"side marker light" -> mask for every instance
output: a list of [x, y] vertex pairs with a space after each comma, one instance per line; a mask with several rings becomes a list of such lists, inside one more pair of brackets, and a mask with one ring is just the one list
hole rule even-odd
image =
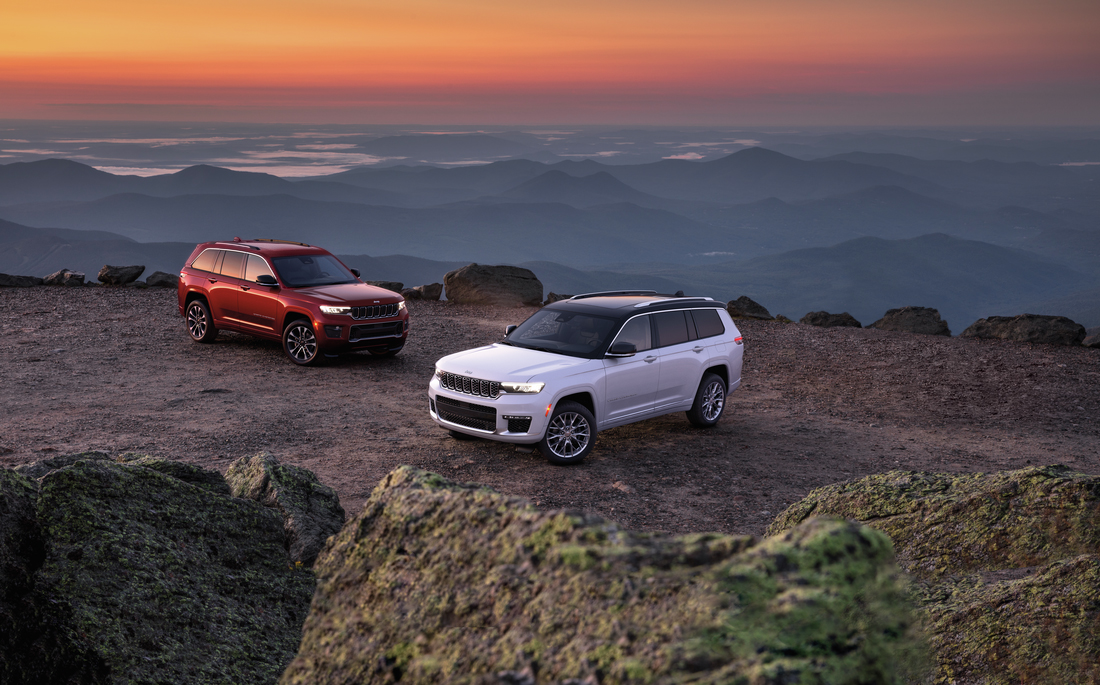
[[548, 416], [550, 412], [552, 407], [552, 402], [550, 405], [549, 403], [546, 409], [545, 416]]

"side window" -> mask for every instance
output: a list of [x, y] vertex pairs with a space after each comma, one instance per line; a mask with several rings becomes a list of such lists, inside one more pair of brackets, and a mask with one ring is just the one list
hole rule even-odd
[[699, 338], [711, 337], [720, 335], [725, 332], [724, 326], [716, 309], [696, 309], [691, 312]]
[[684, 311], [674, 311], [670, 312], [660, 312], [652, 315], [656, 325], [658, 346], [663, 347], [687, 342], [693, 339], [693, 335], [689, 333], [688, 324]]
[[201, 253], [199, 257], [191, 264], [192, 268], [209, 272], [216, 272], [217, 262], [223, 251], [215, 249], [207, 249]]
[[245, 280], [253, 282], [257, 282], [257, 277], [265, 274], [274, 277], [274, 274], [263, 258], [257, 255], [248, 255], [247, 260], [245, 274]]
[[652, 339], [652, 330], [649, 316], [639, 316], [625, 323], [614, 342], [624, 342], [633, 343], [639, 352], [653, 348]]
[[239, 252], [227, 250], [220, 266], [219, 271], [221, 275], [234, 278], [241, 278], [244, 268], [245, 259], [249, 255]]

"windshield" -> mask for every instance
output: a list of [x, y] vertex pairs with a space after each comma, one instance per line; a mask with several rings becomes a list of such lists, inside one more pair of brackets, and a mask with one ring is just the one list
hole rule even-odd
[[593, 358], [606, 344], [616, 324], [613, 319], [566, 311], [544, 309], [537, 312], [516, 328], [506, 339], [510, 343], [520, 347], [535, 349], [575, 356]]
[[283, 284], [289, 287], [299, 287], [353, 283], [358, 281], [340, 262], [330, 255], [298, 255], [272, 258], [272, 262]]

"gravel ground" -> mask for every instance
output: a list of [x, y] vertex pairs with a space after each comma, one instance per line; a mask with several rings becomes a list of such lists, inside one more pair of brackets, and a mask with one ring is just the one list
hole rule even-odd
[[440, 302], [410, 302], [412, 329], [406, 349], [392, 360], [352, 353], [317, 368], [297, 368], [284, 357], [279, 344], [225, 332], [213, 346], [191, 343], [176, 307], [175, 292], [153, 288], [0, 288], [0, 347], [5, 359], [0, 380], [0, 465], [14, 466], [54, 455], [89, 450], [146, 452], [223, 470], [236, 458], [266, 450], [286, 462], [307, 467], [336, 489], [348, 514], [357, 513], [379, 479], [398, 464], [409, 464], [527, 498], [542, 507], [584, 508], [643, 531], [761, 533], [775, 515], [816, 487], [893, 469], [953, 472], [993, 471], [1060, 462], [1087, 473], [1100, 473], [1100, 350], [762, 322], [740, 322], [747, 344], [742, 388], [730, 397], [725, 416], [715, 429], [696, 429], [680, 413], [606, 431], [585, 463], [571, 467], [552, 467], [538, 454], [487, 441], [456, 441], [430, 421], [425, 391], [437, 357], [499, 339], [506, 324], [520, 322], [534, 310], [473, 307]]

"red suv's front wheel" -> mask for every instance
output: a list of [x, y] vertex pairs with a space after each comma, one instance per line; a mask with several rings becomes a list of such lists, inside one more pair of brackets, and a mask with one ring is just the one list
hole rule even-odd
[[298, 319], [287, 325], [282, 336], [284, 350], [290, 359], [298, 365], [312, 365], [320, 358], [318, 342], [311, 322], [306, 320]]

